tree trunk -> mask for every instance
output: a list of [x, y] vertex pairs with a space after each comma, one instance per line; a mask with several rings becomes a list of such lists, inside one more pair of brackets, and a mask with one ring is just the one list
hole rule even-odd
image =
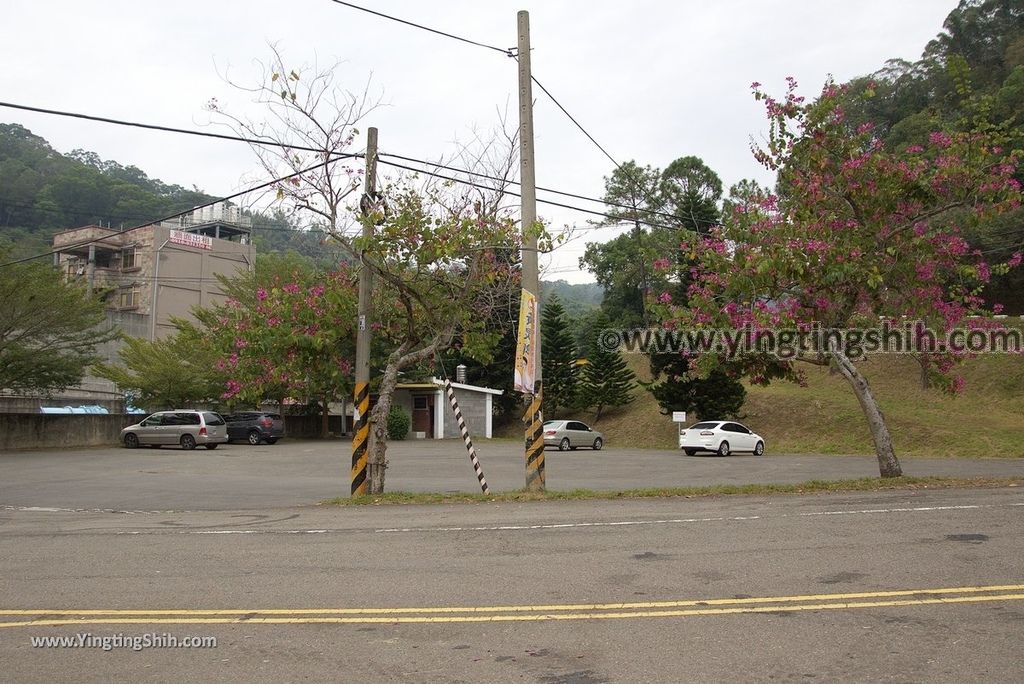
[[329, 409], [328, 398], [324, 396], [322, 406], [321, 438], [326, 440], [329, 436]]
[[369, 483], [368, 494], [384, 494], [386, 464], [387, 439], [387, 417], [390, 411], [393, 393], [398, 382], [398, 374], [400, 370], [433, 358], [441, 350], [447, 348], [454, 335], [454, 329], [450, 328], [435, 335], [430, 344], [418, 350], [409, 352], [409, 348], [414, 344], [409, 339], [390, 355], [382, 376], [377, 403], [370, 414], [371, 430], [369, 449], [368, 478]]
[[833, 356], [837, 362], [839, 371], [849, 383], [854, 390], [868, 423], [875, 446], [881, 478], [902, 477], [902, 470], [893, 448], [891, 437], [886, 425], [884, 417], [871, 391], [867, 380], [847, 357], [841, 351], [833, 351]]
[[920, 366], [920, 376], [921, 388], [924, 390], [928, 390], [931, 386], [930, 377], [927, 358], [923, 357], [918, 357], [917, 359]]
[[399, 363], [400, 354], [397, 352], [392, 354], [382, 376], [377, 402], [370, 414], [370, 437], [368, 471], [368, 495], [383, 494], [385, 485], [385, 474], [387, 466], [387, 461], [386, 457], [388, 438], [386, 426], [392, 403], [392, 396], [398, 381]]

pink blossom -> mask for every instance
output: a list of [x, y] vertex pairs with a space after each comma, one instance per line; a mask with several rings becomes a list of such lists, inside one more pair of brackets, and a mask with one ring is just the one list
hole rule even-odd
[[1024, 259], [1024, 255], [1020, 252], [1015, 252], [1008, 261], [1007, 264], [1009, 267], [1014, 268], [1018, 266]]
[[239, 393], [242, 389], [242, 385], [236, 380], [229, 380], [226, 384], [226, 391], [222, 395], [222, 399], [230, 399]]
[[262, 302], [268, 298], [268, 294], [265, 288], [259, 287], [256, 292], [257, 299]]
[[667, 270], [670, 266], [671, 263], [669, 259], [665, 258], [658, 258], [653, 263], [653, 269], [660, 271]]
[[944, 148], [949, 147], [952, 143], [951, 139], [946, 133], [939, 131], [929, 133], [929, 142], [934, 145]]
[[667, 292], [663, 292], [658, 296], [658, 301], [663, 304], [668, 304], [672, 302], [672, 298], [671, 294]]

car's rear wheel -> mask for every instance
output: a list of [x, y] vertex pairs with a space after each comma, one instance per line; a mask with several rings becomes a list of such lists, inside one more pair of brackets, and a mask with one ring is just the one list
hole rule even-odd
[[760, 456], [764, 454], [765, 449], [765, 445], [763, 441], [758, 441], [754, 449], [754, 454]]
[[204, 445], [206, 449], [210, 450], [214, 450], [218, 447], [218, 443], [211, 443], [213, 444], [208, 444]]
[[179, 442], [182, 449], [187, 450], [193, 450], [196, 446], [196, 442], [194, 437], [190, 434], [182, 435]]
[[136, 434], [130, 433], [125, 435], [124, 440], [124, 446], [127, 448], [139, 448], [139, 440]]
[[593, 449], [596, 450], [601, 450], [603, 446], [603, 440], [600, 438], [595, 438], [594, 442], [593, 443]]
[[689, 456], [695, 456], [699, 450], [691, 448], [687, 448], [683, 450], [685, 451], [685, 453]]
[[566, 451], [570, 449], [570, 440], [567, 438], [563, 438], [559, 445], [559, 451]]
[[248, 433], [247, 440], [250, 445], [258, 445], [261, 441], [262, 438], [260, 432], [257, 430], [253, 430]]
[[726, 441], [722, 441], [719, 446], [717, 453], [720, 456], [728, 456], [730, 453], [730, 444]]

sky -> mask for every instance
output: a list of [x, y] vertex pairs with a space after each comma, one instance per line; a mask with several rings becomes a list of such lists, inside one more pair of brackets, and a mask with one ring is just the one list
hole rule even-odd
[[[212, 124], [204, 105], [214, 97], [223, 108], [259, 117], [247, 94], [227, 83], [255, 84], [274, 44], [289, 64], [332, 67], [339, 87], [359, 94], [367, 90], [380, 104], [360, 124], [379, 128], [379, 151], [427, 160], [452, 160], [460, 145], [501, 125], [502, 113], [516, 127], [518, 87], [516, 62], [498, 51], [461, 42], [324, 0], [269, 1], [4, 0], [0, 32], [0, 101], [188, 129], [229, 132]], [[698, 156], [721, 177], [726, 188], [746, 177], [770, 184], [772, 178], [751, 158], [750, 143], [763, 138], [767, 129], [763, 108], [750, 94], [751, 82], [761, 82], [770, 93], [783, 94], [786, 77], [795, 77], [805, 95], [813, 98], [830, 75], [839, 82], [876, 71], [890, 58], [917, 60], [957, 0], [643, 0], [639, 2], [564, 0], [506, 2], [502, 0], [358, 0], [352, 3], [497, 48], [516, 46], [518, 10], [530, 15], [533, 75], [619, 164], [628, 160], [662, 169], [679, 156]], [[0, 122], [22, 124], [63, 153], [79, 148], [144, 171], [151, 177], [222, 197], [267, 180], [248, 145], [63, 118], [0, 107]], [[539, 89], [533, 88], [537, 185], [599, 199], [614, 165]], [[541, 259], [543, 280], [593, 281], [577, 264], [588, 242], [601, 242], [622, 233], [624, 227], [595, 229], [587, 223], [600, 217], [539, 203], [538, 213], [555, 233], [572, 227], [571, 240]], [[602, 205], [538, 193], [538, 197], [600, 211]], [[359, 139], [350, 151], [362, 151], [366, 141]]]

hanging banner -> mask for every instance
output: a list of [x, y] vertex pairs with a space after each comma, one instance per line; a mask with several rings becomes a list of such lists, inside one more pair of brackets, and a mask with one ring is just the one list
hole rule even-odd
[[524, 288], [521, 294], [514, 377], [514, 390], [533, 395], [535, 385], [537, 366], [538, 326], [538, 307], [537, 298]]
[[211, 237], [203, 235], [170, 229], [169, 242], [206, 250], [212, 250], [213, 246]]

